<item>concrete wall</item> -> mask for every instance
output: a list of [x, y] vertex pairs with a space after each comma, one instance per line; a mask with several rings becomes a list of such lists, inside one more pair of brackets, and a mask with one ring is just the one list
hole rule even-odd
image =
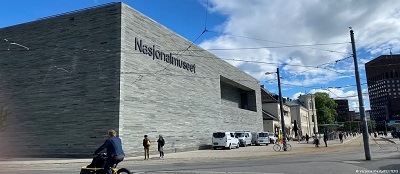
[[[303, 95], [299, 96], [299, 101], [303, 103], [304, 105], [308, 110], [310, 117], [311, 130], [313, 133], [313, 128], [315, 127], [317, 133], [318, 131], [318, 123], [316, 110], [315, 101], [315, 96], [312, 94], [306, 94], [308, 95]], [[315, 124], [313, 121], [312, 117], [314, 114], [314, 118]]]
[[[281, 127], [280, 119], [281, 121], [280, 107], [279, 103], [263, 103], [262, 106], [264, 110], [272, 114], [277, 116], [279, 121], [278, 122], [280, 126], [278, 127]], [[289, 106], [285, 105], [283, 105], [284, 112], [286, 111], [286, 114], [284, 113], [284, 119], [286, 127], [292, 127], [292, 119], [291, 110]], [[292, 134], [291, 130], [286, 130], [289, 136], [290, 133], [290, 135]]]
[[311, 121], [311, 115], [310, 117], [309, 112], [306, 108], [299, 105], [294, 105], [296, 106], [291, 106], [292, 121], [297, 120], [297, 123], [301, 131], [300, 135], [301, 134], [304, 137], [307, 132], [310, 136], [312, 132]]
[[[125, 151], [128, 155], [142, 155], [142, 143], [143, 135], [147, 134], [153, 142], [150, 153], [156, 153], [156, 138], [158, 134], [163, 134], [166, 141], [165, 152], [171, 152], [195, 149], [211, 144], [212, 133], [216, 131], [234, 131], [241, 130], [262, 131], [262, 122], [260, 90], [258, 81], [224, 61], [195, 45], [186, 50], [191, 42], [127, 6], [122, 5], [122, 37], [121, 80], [120, 135], [123, 139]], [[239, 83], [241, 88], [255, 91], [256, 112], [238, 108], [238, 103], [224, 104], [227, 100], [221, 100], [221, 76]], [[167, 54], [171, 53], [174, 57], [196, 66], [195, 73], [170, 64], [163, 59], [161, 60], [140, 52], [135, 43], [135, 38], [142, 40], [142, 44], [145, 44]], [[226, 98], [234, 99], [238, 97], [230, 96]]]
[[[152, 153], [156, 150], [156, 135], [163, 134], [166, 141], [166, 152], [190, 150], [205, 146], [211, 145], [212, 132], [241, 130], [262, 131], [262, 118], [259, 82], [255, 79], [197, 46], [193, 45], [181, 55], [177, 55], [187, 48], [192, 43], [122, 3], [108, 5], [6, 28], [0, 29], [0, 106], [6, 109], [9, 114], [6, 121], [9, 126], [0, 132], [0, 156], [61, 157], [89, 157], [94, 150], [104, 142], [107, 129], [118, 129], [127, 156], [142, 155], [142, 138], [145, 133], [153, 140]], [[239, 89], [254, 92], [247, 97], [254, 100], [248, 103], [255, 111], [241, 109], [237, 106], [221, 104], [221, 77], [231, 80]], [[172, 65], [162, 60], [156, 59], [135, 50], [135, 38], [141, 39], [144, 44], [153, 45], [160, 50], [188, 63], [196, 65], [195, 72]], [[30, 47], [30, 51], [25, 51], [23, 47], [13, 45], [7, 50], [9, 43], [2, 38]]]
[[271, 132], [269, 133], [274, 134], [275, 132], [275, 125], [278, 125], [279, 123], [278, 121], [272, 120], [263, 120], [263, 131], [266, 132]]
[[[120, 65], [119, 61], [120, 35], [120, 15], [119, 4], [55, 17], [0, 29], [0, 107], [4, 107], [9, 113], [6, 122], [8, 126], [0, 133], [0, 157], [10, 156], [51, 157], [72, 157], [85, 155], [89, 157], [94, 150], [103, 143], [106, 130], [111, 128], [118, 129], [119, 97], [119, 77], [118, 70]], [[14, 42], [26, 46], [29, 50], [14, 44], [8, 45]], [[4, 39], [10, 40], [7, 43]]]

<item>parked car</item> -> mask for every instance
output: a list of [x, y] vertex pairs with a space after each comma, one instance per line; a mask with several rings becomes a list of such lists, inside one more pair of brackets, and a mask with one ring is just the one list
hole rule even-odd
[[235, 133], [235, 137], [239, 139], [239, 145], [245, 147], [248, 145], [252, 146], [252, 137], [251, 132], [243, 131], [236, 131]]
[[212, 145], [214, 149], [214, 150], [218, 148], [226, 148], [230, 150], [233, 147], [239, 148], [239, 142], [238, 138], [235, 138], [235, 136], [233, 132], [214, 132], [213, 134], [212, 141]]
[[269, 133], [270, 132], [253, 132], [252, 135], [252, 143], [256, 145], [259, 145], [263, 144], [267, 145], [270, 144]]
[[273, 136], [275, 135], [271, 135], [269, 136], [270, 140], [270, 144], [273, 144], [277, 142], [278, 141], [278, 137]]

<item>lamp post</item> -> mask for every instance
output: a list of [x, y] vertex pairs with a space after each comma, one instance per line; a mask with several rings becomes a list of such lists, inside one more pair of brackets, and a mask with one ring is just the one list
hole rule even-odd
[[[273, 73], [277, 73], [278, 84], [279, 96], [280, 107], [281, 119], [281, 123], [283, 139], [283, 150], [286, 151], [287, 151], [286, 140], [286, 136], [285, 127], [284, 118], [283, 105], [281, 89], [280, 78], [279, 72], [279, 68], [277, 68], [277, 71]], [[269, 74], [273, 74], [271, 73], [273, 72], [268, 72], [264, 73], [267, 75]]]
[[354, 38], [354, 33], [350, 26], [350, 34], [352, 46], [353, 57], [354, 61], [354, 65], [356, 80], [357, 88], [359, 103], [359, 107], [360, 115], [362, 122], [363, 141], [364, 145], [364, 149], [366, 160], [371, 160], [371, 158], [369, 144], [368, 130], [367, 123], [364, 110], [364, 106], [363, 102], [361, 85], [360, 81], [360, 77], [359, 73], [358, 66], [356, 51], [355, 43]]

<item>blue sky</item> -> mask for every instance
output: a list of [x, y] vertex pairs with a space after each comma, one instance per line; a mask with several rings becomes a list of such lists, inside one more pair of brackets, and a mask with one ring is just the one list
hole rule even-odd
[[[227, 1], [215, 0], [203, 0], [124, 0], [123, 2], [189, 40], [194, 41], [205, 28], [210, 31], [202, 35], [196, 43], [206, 49], [261, 81], [269, 91], [277, 93], [277, 86], [276, 75], [265, 75], [265, 72], [273, 72], [279, 66], [282, 79], [282, 92], [284, 97], [296, 98], [301, 93], [312, 93], [320, 91], [329, 93], [332, 98], [343, 98], [349, 100], [350, 110], [358, 110], [358, 103], [353, 60], [351, 53], [349, 26], [353, 27], [355, 34], [357, 53], [365, 107], [369, 109], [364, 63], [382, 54], [389, 54], [390, 49], [395, 55], [400, 50], [400, 1], [393, 0], [381, 1], [368, 0], [364, 1], [353, 0], [325, 1], [320, 0], [299, 2], [295, 1], [231, 0]], [[108, 0], [81, 0], [77, 1], [65, 0], [3, 0], [0, 9], [0, 28], [27, 22], [40, 18], [112, 2]]]

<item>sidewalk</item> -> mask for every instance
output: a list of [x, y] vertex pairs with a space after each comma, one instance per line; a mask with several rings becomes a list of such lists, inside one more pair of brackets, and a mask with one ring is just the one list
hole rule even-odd
[[[314, 144], [310, 140], [308, 144], [304, 141], [300, 142], [296, 141], [289, 141], [288, 143], [292, 145], [292, 150], [284, 152], [275, 152], [272, 147], [274, 145], [262, 146], [256, 146], [240, 147], [239, 149], [225, 150], [200, 150], [183, 152], [166, 154], [165, 159], [158, 159], [158, 152], [154, 151], [150, 152], [150, 153], [155, 155], [150, 155], [150, 160], [144, 161], [143, 156], [131, 157], [126, 157], [124, 161], [129, 161], [158, 162], [168, 161], [171, 162], [187, 161], [217, 159], [247, 159], [267, 157], [278, 157], [283, 155], [287, 155], [304, 154], [312, 152], [321, 151], [325, 149], [319, 148], [315, 148]], [[46, 159], [24, 158], [15, 158], [13, 159], [6, 159], [0, 160], [0, 165], [31, 165], [54, 164], [63, 164], [82, 163], [89, 164], [93, 159]], [[357, 137], [349, 137], [342, 143], [337, 139], [328, 141], [328, 147], [339, 146], [347, 143], [359, 137], [358, 135]], [[322, 140], [320, 147], [325, 147], [324, 143]]]

